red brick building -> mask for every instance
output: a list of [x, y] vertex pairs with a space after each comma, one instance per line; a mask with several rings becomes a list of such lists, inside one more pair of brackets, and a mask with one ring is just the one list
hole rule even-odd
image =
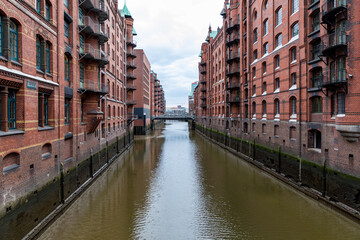
[[[359, 56], [360, 46], [356, 40], [360, 39], [360, 31], [359, 16], [355, 14], [360, 12], [360, 6], [351, 0], [286, 0], [281, 1], [269, 0], [234, 0], [225, 2], [222, 10], [224, 35], [226, 48], [225, 54], [226, 68], [226, 88], [222, 97], [226, 100], [225, 115], [226, 122], [223, 131], [245, 140], [255, 140], [261, 144], [274, 147], [279, 146], [286, 152], [345, 173], [360, 177], [360, 150], [359, 139], [360, 135], [359, 72], [360, 65]], [[221, 124], [215, 124], [211, 112], [222, 114], [221, 108], [216, 110], [208, 99], [213, 83], [214, 73], [211, 69], [216, 69], [218, 49], [210, 46], [217, 38], [211, 39], [211, 29], [207, 41], [201, 45], [201, 60], [199, 64], [199, 85], [194, 98], [198, 108], [197, 122], [211, 128], [222, 128]]]
[[161, 85], [157, 75], [154, 71], [151, 71], [151, 93], [152, 97], [151, 108], [151, 116], [154, 117], [162, 115], [165, 113], [166, 104], [165, 99], [164, 92]]
[[1, 214], [5, 211], [5, 207], [17, 201], [30, 192], [56, 179], [60, 173], [60, 169], [65, 172], [78, 165], [92, 154], [99, 151], [131, 131], [132, 126], [127, 115], [133, 116], [132, 99], [134, 90], [133, 85], [134, 76], [133, 49], [136, 45], [133, 39], [133, 20], [126, 6], [121, 10], [117, 10], [117, 1], [87, 0], [78, 1], [70, 0], [59, 1], [49, 0], [40, 0], [26, 1], [1, 1], [0, 6], [0, 97], [1, 101], [0, 158], [0, 192], [3, 199], [0, 204]]

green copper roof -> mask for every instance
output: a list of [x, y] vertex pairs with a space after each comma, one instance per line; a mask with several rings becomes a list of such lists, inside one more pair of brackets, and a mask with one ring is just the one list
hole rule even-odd
[[210, 34], [210, 38], [215, 38], [216, 37], [218, 32], [216, 31], [212, 31]]
[[137, 34], [134, 27], [133, 28], [133, 35], [136, 36]]
[[202, 49], [199, 55], [199, 57], [202, 57], [203, 50], [202, 52]]
[[121, 12], [122, 15], [126, 17], [132, 17], [131, 14], [126, 5], [126, 0], [124, 3], [124, 6]]

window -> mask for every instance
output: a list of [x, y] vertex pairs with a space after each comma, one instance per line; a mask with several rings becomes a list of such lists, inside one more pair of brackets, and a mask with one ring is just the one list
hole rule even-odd
[[69, 24], [65, 19], [64, 22], [64, 33], [65, 37], [69, 38], [69, 30], [70, 32], [69, 28]]
[[39, 127], [49, 126], [49, 122], [48, 120], [50, 118], [48, 117], [49, 113], [49, 96], [44, 94], [39, 94], [38, 99], [38, 123]]
[[49, 43], [46, 43], [45, 49], [46, 65], [46, 72], [50, 74], [51, 72], [51, 50], [50, 50], [51, 48]]
[[312, 31], [314, 32], [320, 30], [320, 11], [318, 12], [314, 15], [313, 14], [312, 21]]
[[289, 85], [296, 85], [296, 73], [292, 73], [291, 76], [291, 84]]
[[279, 99], [275, 99], [274, 103], [275, 109], [275, 117], [279, 117], [280, 111], [280, 103]]
[[319, 57], [321, 54], [321, 40], [317, 40], [319, 41], [315, 41], [312, 45], [312, 60], [314, 60], [319, 59]]
[[82, 8], [79, 8], [79, 25], [84, 25], [84, 14]]
[[255, 44], [258, 40], [258, 34], [257, 27], [254, 31], [254, 42]]
[[280, 7], [276, 12], [276, 26], [280, 25], [282, 22], [282, 8]]
[[336, 96], [334, 93], [332, 96], [331, 94], [331, 98], [330, 101], [331, 99], [330, 105], [331, 111], [331, 115], [332, 117], [336, 115], [336, 102], [335, 104], [336, 100]]
[[80, 63], [80, 89], [84, 89], [84, 64], [82, 63]]
[[298, 36], [299, 32], [299, 24], [297, 21], [291, 28], [291, 37], [293, 37]]
[[257, 50], [254, 50], [253, 55], [254, 55], [254, 59], [255, 61], [258, 57], [258, 53]]
[[275, 69], [279, 68], [280, 66], [280, 58], [278, 54], [277, 57], [276, 55], [274, 61], [275, 59]]
[[0, 14], [0, 56], [4, 55], [3, 54], [3, 26], [2, 21], [2, 17]]
[[39, 70], [41, 70], [41, 59], [42, 53], [41, 44], [41, 40], [39, 36], [37, 36], [36, 39], [36, 68]]
[[265, 11], [268, 7], [268, 0], [266, 0], [264, 3], [264, 9]]
[[277, 35], [275, 39], [276, 48], [277, 47], [283, 46], [282, 45], [282, 34], [281, 33]]
[[268, 53], [269, 48], [269, 44], [267, 43], [266, 42], [263, 46], [263, 48], [264, 54], [268, 54], [269, 52]]
[[254, 22], [257, 18], [257, 11], [255, 11], [254, 14]]
[[70, 65], [68, 56], [65, 55], [64, 58], [64, 69], [65, 73], [64, 71], [65, 79], [66, 81], [70, 81]]
[[253, 78], [257, 77], [256, 76], [256, 67], [253, 67], [252, 70]]
[[312, 71], [312, 87], [315, 88], [321, 88], [322, 86], [322, 77], [323, 79], [322, 72], [322, 68], [320, 67], [321, 68], [317, 68]]
[[266, 74], [267, 68], [266, 70], [267, 65], [266, 67], [266, 62], [263, 62], [262, 64], [262, 68], [263, 74]]
[[264, 36], [268, 34], [268, 20], [267, 18], [264, 22], [263, 26]]
[[308, 131], [308, 148], [312, 148], [321, 149], [321, 132], [317, 130], [312, 129]]
[[252, 108], [254, 116], [256, 116], [256, 102], [254, 102], [252, 103], [252, 107], [253, 109]]
[[17, 61], [18, 61], [18, 28], [16, 24], [12, 21], [10, 19], [10, 43], [11, 59]]
[[85, 48], [84, 38], [80, 33], [79, 38], [79, 45], [80, 53], [82, 53], [83, 55]]
[[299, 0], [291, 0], [291, 12], [292, 14], [298, 11], [299, 9]]
[[320, 97], [315, 97], [311, 98], [311, 113], [322, 113], [322, 98]]
[[8, 97], [8, 128], [11, 129], [16, 129], [16, 92], [12, 90], [9, 90]]
[[297, 58], [296, 53], [296, 47], [295, 47], [291, 49], [290, 52], [291, 58], [291, 62], [295, 62]]
[[70, 100], [69, 98], [65, 98], [65, 123], [67, 126], [70, 122]]
[[36, 0], [36, 12], [40, 14], [41, 12], [41, 0]]
[[69, 0], [64, 0], [64, 4], [67, 9], [69, 9]]
[[338, 110], [337, 114], [345, 114], [345, 93], [341, 92], [337, 94], [337, 100], [338, 100], [337, 102]]
[[275, 80], [275, 89], [279, 89], [280, 87], [280, 80], [281, 79], [277, 78]]
[[263, 93], [265, 94], [267, 90], [267, 83], [265, 82], [263, 82], [262, 86], [263, 84]]
[[84, 113], [83, 115], [84, 111], [84, 103], [82, 99], [81, 100], [81, 121], [83, 124], [84, 120]]
[[48, 21], [50, 21], [51, 17], [51, 6], [49, 2], [47, 0], [45, 3], [45, 19]]
[[291, 98], [290, 99], [290, 111], [291, 115], [295, 115], [297, 114], [296, 103], [296, 99], [297, 98], [293, 97]]
[[264, 100], [262, 103], [262, 111], [263, 117], [266, 117], [267, 111], [266, 101]]

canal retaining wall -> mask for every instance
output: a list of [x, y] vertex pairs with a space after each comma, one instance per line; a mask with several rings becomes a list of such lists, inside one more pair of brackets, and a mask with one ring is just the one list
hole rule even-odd
[[107, 142], [105, 147], [100, 150], [78, 164], [68, 169], [63, 166], [60, 170], [60, 174], [51, 181], [31, 192], [26, 196], [18, 200], [16, 204], [11, 205], [4, 216], [0, 218], [0, 239], [33, 239], [74, 201], [80, 194], [85, 189], [118, 157], [133, 143], [134, 137], [133, 131], [117, 139], [110, 143]]
[[356, 177], [346, 174], [330, 168], [326, 164], [326, 158], [322, 165], [315, 163], [303, 158], [284, 152], [280, 146], [275, 148], [259, 144], [255, 140], [249, 141], [234, 137], [217, 130], [210, 129], [196, 123], [195, 128], [197, 132], [244, 159], [306, 194], [326, 204], [335, 209], [347, 214], [347, 215], [360, 222], [360, 179]]

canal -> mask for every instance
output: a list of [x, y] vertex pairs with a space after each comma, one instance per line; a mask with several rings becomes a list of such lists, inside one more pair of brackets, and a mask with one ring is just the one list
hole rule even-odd
[[157, 239], [311, 239], [360, 239], [360, 226], [348, 219], [313, 200], [308, 198], [242, 160], [203, 138], [194, 132], [189, 132], [187, 122], [170, 122], [165, 125], [164, 129], [160, 129], [145, 137], [137, 138], [134, 145], [129, 151], [114, 162], [106, 171], [73, 205], [44, 232], [40, 239]]

